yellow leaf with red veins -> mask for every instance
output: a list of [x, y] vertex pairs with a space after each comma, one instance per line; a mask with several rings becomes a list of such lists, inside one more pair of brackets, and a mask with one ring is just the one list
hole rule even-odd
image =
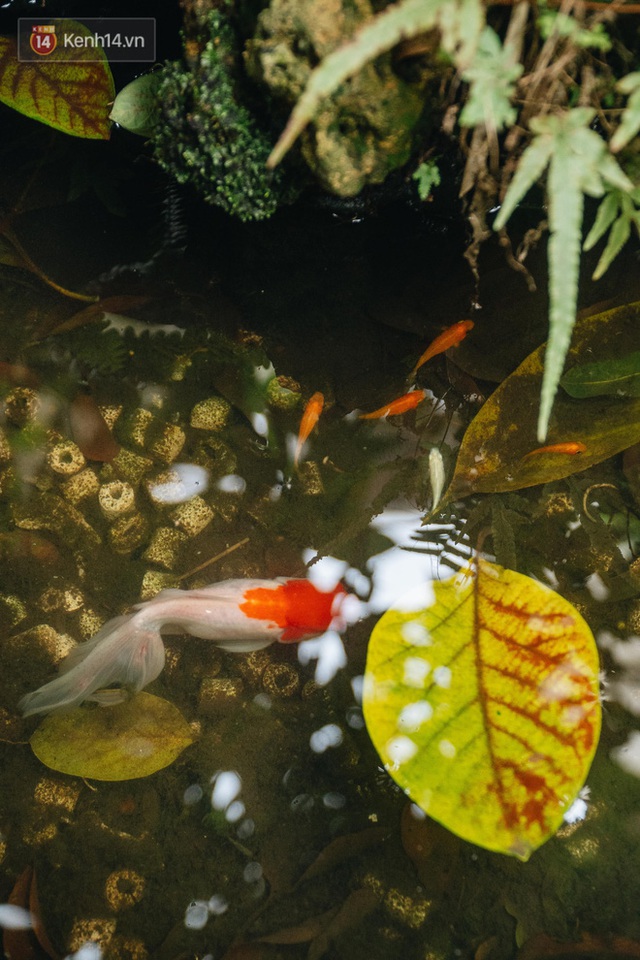
[[464, 839], [491, 850], [526, 859], [557, 830], [584, 783], [597, 745], [601, 720], [598, 679], [599, 665], [596, 643], [586, 622], [570, 603], [549, 588], [521, 574], [481, 560], [450, 579], [425, 585], [418, 593], [407, 595], [376, 624], [369, 643], [364, 690], [364, 716], [372, 740], [390, 775], [427, 814]]
[[[41, 62], [20, 62], [17, 57], [17, 43], [14, 37], [0, 37], [0, 101], [27, 116], [73, 136], [95, 139], [109, 139], [111, 126], [109, 115], [115, 92], [113, 77], [104, 52], [100, 47], [73, 50], [75, 62], [69, 62], [69, 52], [60, 45]], [[72, 29], [76, 36], [93, 36], [87, 27], [75, 21], [56, 20], [56, 33], [61, 36], [65, 29]], [[84, 60], [87, 56], [95, 59]]]

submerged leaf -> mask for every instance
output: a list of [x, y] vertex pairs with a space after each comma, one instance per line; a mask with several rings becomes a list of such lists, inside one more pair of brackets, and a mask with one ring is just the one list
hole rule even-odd
[[433, 585], [433, 596], [425, 601], [425, 590], [407, 596], [379, 620], [371, 636], [365, 673], [364, 712], [369, 734], [389, 773], [423, 811], [464, 839], [491, 850], [525, 859], [557, 830], [585, 780], [599, 737], [598, 651], [591, 630], [574, 607], [557, 593], [525, 576], [480, 560], [475, 568]]
[[[0, 37], [0, 101], [31, 118], [73, 136], [96, 139], [108, 139], [110, 135], [109, 107], [115, 92], [113, 77], [104, 51], [99, 46], [74, 50], [74, 62], [68, 62], [68, 52], [60, 46], [47, 56], [43, 62], [23, 62], [18, 59], [16, 38]], [[58, 36], [70, 31], [79, 36], [94, 36], [86, 26], [72, 20], [55, 20]]]
[[[447, 502], [475, 493], [511, 491], [563, 478], [609, 458], [640, 440], [640, 399], [604, 396], [575, 400], [560, 391], [554, 405], [548, 440], [548, 445], [572, 442], [583, 443], [586, 449], [575, 457], [558, 451], [527, 456], [539, 446], [536, 436], [536, 406], [542, 378], [544, 345], [528, 356], [490, 397], [467, 429], [460, 448], [453, 479], [443, 498]], [[578, 321], [574, 329], [573, 342], [568, 355], [570, 363], [578, 363], [588, 357], [617, 357], [640, 350], [640, 303], [635, 303]]]
[[69, 775], [108, 781], [120, 781], [148, 776], [172, 763], [194, 739], [188, 724], [178, 709], [167, 701], [143, 692], [130, 700], [115, 706], [96, 709], [81, 707], [68, 712], [48, 715], [30, 739], [33, 752], [47, 767]]
[[160, 83], [160, 75], [156, 73], [149, 73], [136, 78], [119, 91], [115, 99], [110, 115], [110, 119], [131, 132], [144, 137], [152, 137], [159, 121], [159, 110], [158, 91]]
[[577, 365], [569, 369], [562, 379], [561, 384], [568, 394], [575, 398], [582, 398], [603, 395], [623, 397], [627, 396], [636, 397], [640, 396], [640, 351], [635, 351], [627, 355], [597, 362]]

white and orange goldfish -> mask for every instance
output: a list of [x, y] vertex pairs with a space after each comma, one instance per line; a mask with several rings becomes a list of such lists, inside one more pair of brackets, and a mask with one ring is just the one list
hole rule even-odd
[[[22, 698], [18, 706], [25, 716], [76, 706], [86, 700], [115, 703], [140, 690], [158, 676], [164, 667], [165, 655], [162, 633], [184, 632], [199, 638], [213, 641], [222, 649], [233, 652], [248, 652], [260, 649], [274, 642], [295, 642], [322, 634], [332, 626], [341, 626], [339, 610], [346, 593], [340, 585], [325, 593], [305, 579], [278, 578], [273, 580], [247, 579], [227, 580], [194, 590], [165, 589], [151, 600], [136, 605], [131, 613], [109, 620], [91, 640], [79, 645], [63, 661], [60, 676]], [[106, 686], [119, 683], [125, 689], [102, 691]]]

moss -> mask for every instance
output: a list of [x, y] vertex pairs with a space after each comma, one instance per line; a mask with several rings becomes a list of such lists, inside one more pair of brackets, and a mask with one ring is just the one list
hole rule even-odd
[[193, 185], [207, 200], [244, 221], [264, 219], [273, 214], [282, 198], [281, 174], [267, 171], [265, 164], [271, 148], [269, 139], [244, 101], [239, 79], [237, 42], [233, 29], [219, 10], [213, 10], [207, 21], [208, 36], [190, 69], [182, 62], [168, 63], [164, 69], [159, 91], [161, 119], [154, 143], [156, 160], [181, 183]]

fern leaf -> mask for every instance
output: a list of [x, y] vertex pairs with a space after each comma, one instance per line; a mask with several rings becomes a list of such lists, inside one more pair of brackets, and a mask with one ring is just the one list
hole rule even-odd
[[[538, 421], [538, 441], [545, 441], [553, 404], [571, 337], [576, 311], [584, 193], [597, 198], [605, 193], [605, 182], [618, 191], [628, 205], [634, 193], [633, 185], [609, 152], [605, 143], [589, 126], [595, 114], [591, 108], [580, 107], [559, 114], [533, 118], [530, 125], [535, 137], [523, 155], [506, 195], [504, 203], [495, 223], [495, 229], [501, 229], [523, 196], [549, 165], [547, 181], [550, 238], [548, 249], [550, 305], [549, 331]], [[611, 202], [604, 202], [588, 239], [592, 246], [615, 220], [616, 209]], [[629, 231], [620, 226], [612, 233], [604, 259], [604, 270], [626, 241]]]
[[[459, 69], [464, 69], [473, 57], [485, 24], [484, 6], [476, 0], [459, 0], [458, 4], [450, 2], [442, 5], [439, 22], [443, 37], [443, 46], [446, 51], [452, 54], [456, 53], [456, 62]], [[450, 26], [445, 22], [447, 13], [450, 13], [453, 22]]]
[[550, 160], [554, 145], [551, 137], [541, 136], [536, 138], [524, 152], [506, 194], [501, 208], [495, 220], [494, 228], [499, 231], [506, 223], [517, 206], [529, 190], [540, 178]]
[[460, 125], [465, 126], [478, 126], [482, 124], [491, 130], [498, 131], [515, 121], [517, 113], [510, 100], [515, 91], [515, 82], [520, 76], [523, 70], [522, 64], [513, 62], [512, 53], [503, 47], [498, 36], [493, 29], [487, 26], [482, 32], [474, 60], [469, 67], [462, 75], [464, 80], [470, 84], [469, 96], [460, 116]]
[[[603, 144], [602, 151], [602, 156], [599, 161], [598, 168], [602, 178], [614, 187], [625, 193], [633, 194], [634, 188], [633, 183], [621, 168], [615, 159], [604, 147], [603, 141], [598, 137], [598, 140]], [[588, 131], [593, 138], [598, 136], [592, 131]]]
[[604, 198], [599, 206], [594, 223], [585, 240], [583, 246], [584, 251], [592, 249], [595, 245], [607, 231], [615, 220], [617, 216], [619, 208], [618, 198], [616, 192], [609, 192]]
[[640, 130], [640, 72], [633, 72], [622, 79], [617, 85], [618, 89], [622, 92], [630, 95], [627, 105], [622, 115], [621, 123], [611, 139], [610, 144], [611, 151], [615, 153], [621, 150]]
[[548, 249], [550, 311], [549, 320], [550, 329], [544, 360], [544, 370], [537, 430], [539, 443], [545, 440], [554, 399], [562, 373], [576, 314], [582, 220], [584, 201], [581, 185], [575, 176], [575, 163], [567, 151], [554, 154], [548, 177], [549, 219], [551, 233]]
[[597, 281], [606, 271], [612, 262], [625, 245], [630, 235], [631, 221], [628, 215], [621, 214], [612, 227], [606, 247], [601, 256], [592, 278]]
[[267, 162], [268, 167], [273, 168], [278, 164], [305, 127], [313, 118], [323, 100], [331, 95], [343, 82], [356, 73], [371, 60], [389, 50], [402, 40], [438, 26], [442, 34], [442, 49], [455, 56], [458, 66], [464, 68], [470, 60], [482, 30], [484, 14], [480, 0], [401, 0], [385, 10], [358, 30], [353, 39], [329, 54], [313, 72]]

